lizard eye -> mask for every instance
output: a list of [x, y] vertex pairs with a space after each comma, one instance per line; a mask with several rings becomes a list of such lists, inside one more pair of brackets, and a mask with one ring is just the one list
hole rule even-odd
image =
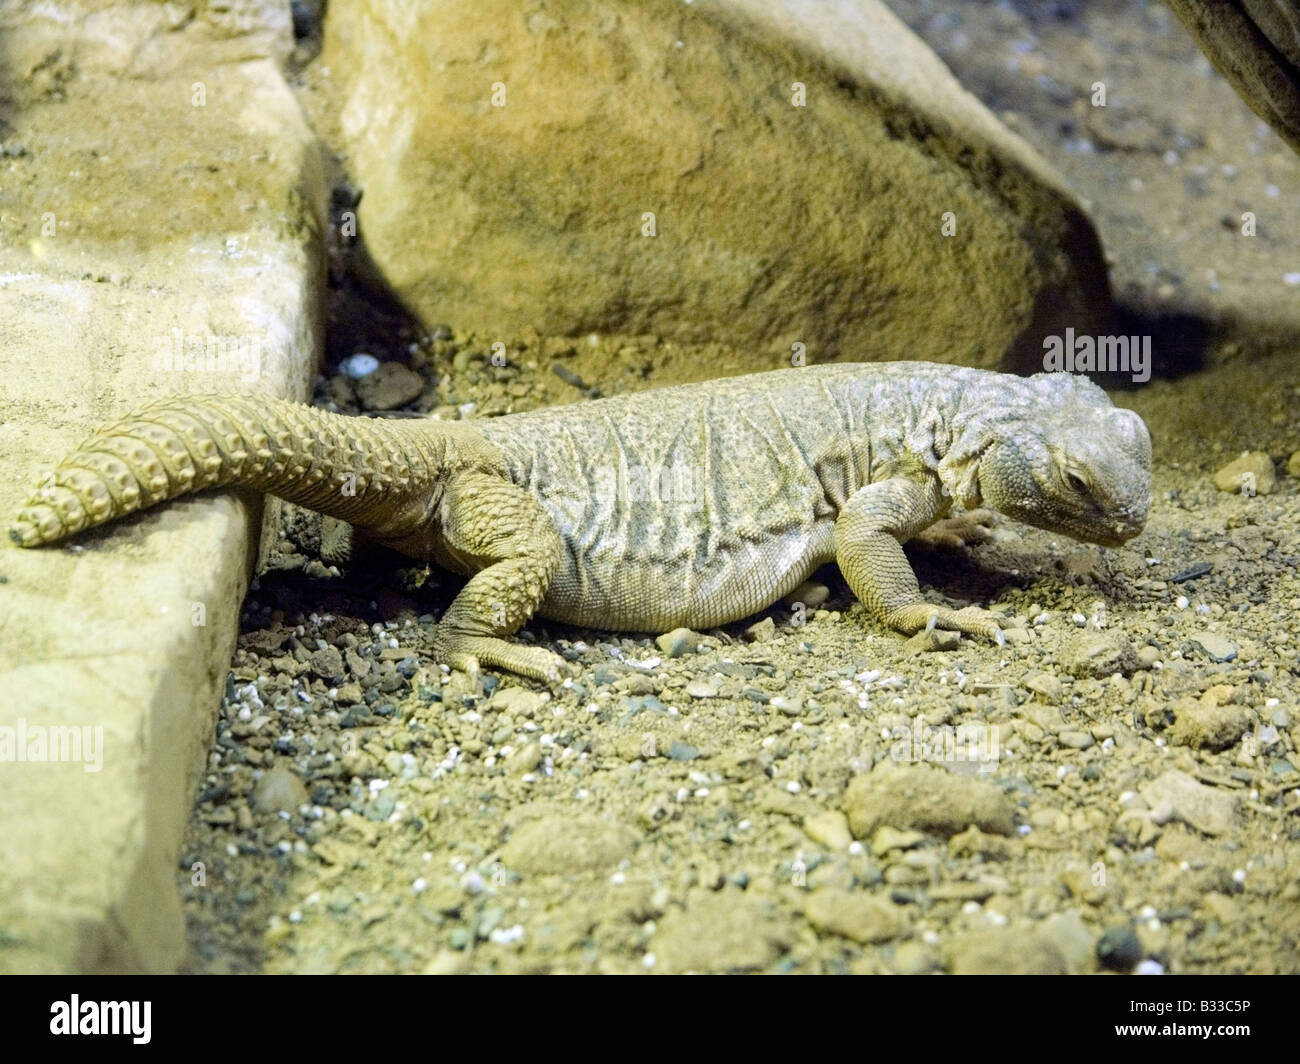
[[1089, 486], [1083, 477], [1073, 472], [1066, 472], [1066, 479], [1072, 490], [1082, 495], [1088, 494]]

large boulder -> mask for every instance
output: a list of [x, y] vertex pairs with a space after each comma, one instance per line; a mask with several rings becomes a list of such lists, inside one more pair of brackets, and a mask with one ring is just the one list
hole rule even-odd
[[1080, 207], [1048, 165], [959, 86], [940, 60], [876, 0], [729, 0], [685, 6], [678, 0], [565, 0], [540, 6], [509, 0], [357, 0], [329, 7], [322, 58], [342, 95], [341, 130], [353, 177], [362, 189], [361, 236], [387, 283], [421, 317], [492, 336], [628, 332], [754, 348], [756, 366], [787, 358], [798, 341], [812, 360], [914, 358], [1040, 369], [1044, 334], [1104, 331], [1110, 299], [1098, 239]]

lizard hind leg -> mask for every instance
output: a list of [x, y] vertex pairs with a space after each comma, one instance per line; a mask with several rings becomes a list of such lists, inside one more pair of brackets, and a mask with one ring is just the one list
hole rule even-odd
[[549, 515], [532, 495], [501, 477], [481, 472], [467, 472], [454, 476], [447, 484], [441, 514], [443, 546], [459, 569], [474, 572], [443, 615], [434, 636], [434, 652], [446, 665], [475, 674], [480, 664], [499, 667], [541, 682], [559, 682], [566, 663], [560, 656], [542, 648], [520, 645], [505, 638], [518, 630], [538, 608], [562, 559], [563, 543]]

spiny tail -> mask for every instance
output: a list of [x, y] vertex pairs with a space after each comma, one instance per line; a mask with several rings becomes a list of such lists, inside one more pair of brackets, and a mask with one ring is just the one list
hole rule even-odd
[[228, 395], [173, 397], [152, 404], [93, 434], [46, 476], [10, 528], [10, 538], [25, 548], [50, 543], [177, 497], [208, 488], [232, 486], [253, 488], [380, 533], [406, 531], [438, 484], [445, 455], [443, 441], [419, 422], [380, 421], [338, 415], [279, 400]]

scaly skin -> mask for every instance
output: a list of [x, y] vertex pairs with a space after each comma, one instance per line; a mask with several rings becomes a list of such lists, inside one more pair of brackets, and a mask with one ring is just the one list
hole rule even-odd
[[[17, 517], [10, 534], [21, 546], [36, 547], [201, 488], [239, 486], [266, 491], [351, 525], [363, 536], [470, 576], [439, 624], [434, 650], [451, 666], [473, 670], [482, 662], [546, 681], [558, 680], [563, 661], [549, 651], [508, 641], [533, 613], [584, 626], [640, 631], [713, 626], [751, 615], [790, 592], [823, 563], [837, 561], [854, 593], [887, 625], [907, 633], [930, 625], [1001, 640], [997, 619], [985, 610], [936, 607], [925, 602], [901, 545], [913, 537], [933, 543], [969, 543], [985, 536], [983, 507], [1090, 542], [1117, 546], [1142, 530], [1149, 505], [1150, 439], [1139, 416], [1113, 407], [1101, 390], [1084, 379], [1048, 373], [1029, 378], [923, 363], [831, 365], [738, 377], [473, 422], [381, 421], [343, 417], [275, 400], [225, 396], [175, 398], [156, 403], [93, 435], [58, 466]], [[948, 518], [954, 499], [972, 514]], [[346, 554], [346, 537], [330, 534], [337, 551]]]

